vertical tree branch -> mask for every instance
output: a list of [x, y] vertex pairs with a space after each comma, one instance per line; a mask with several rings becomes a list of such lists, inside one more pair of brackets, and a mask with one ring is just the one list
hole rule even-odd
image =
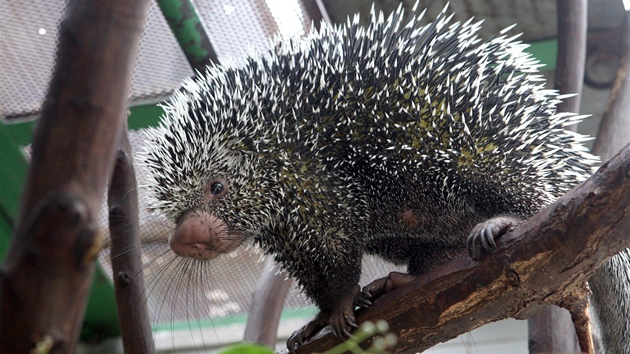
[[593, 147], [593, 152], [601, 157], [603, 161], [607, 161], [627, 144], [630, 143], [630, 33], [630, 15], [627, 14], [624, 22], [623, 33], [623, 44], [622, 53], [619, 66], [607, 106], [606, 110], [603, 115]]
[[34, 135], [31, 167], [26, 181], [19, 218], [13, 239], [0, 275], [0, 353], [28, 353], [37, 345], [53, 353], [74, 353], [80, 330], [96, 256], [100, 250], [101, 240], [95, 221], [113, 162], [114, 150], [125, 114], [132, 69], [148, 7], [148, 0], [112, 0], [108, 1], [78, 0], [69, 2], [66, 16], [60, 27], [60, 38], [56, 65], [38, 126]]
[[529, 335], [528, 348], [530, 353], [579, 353], [578, 341], [576, 335], [575, 327], [572, 321], [571, 315], [566, 309], [551, 305], [547, 305], [535, 315], [528, 319], [528, 337]]
[[277, 336], [278, 326], [282, 309], [287, 295], [293, 282], [291, 279], [287, 279], [287, 273], [280, 270], [279, 266], [274, 262], [272, 257], [267, 257], [264, 269], [253, 295], [252, 306], [250, 310], [244, 335], [244, 341], [248, 342], [252, 342], [268, 346], [273, 348], [277, 340]]
[[[555, 73], [555, 87], [562, 94], [577, 94], [572, 97], [564, 99], [562, 103], [557, 106], [558, 112], [579, 112], [585, 63], [587, 24], [587, 7], [586, 0], [556, 0], [557, 12], [557, 34], [558, 46], [557, 63]], [[529, 349], [531, 353], [568, 352], [578, 352], [578, 344], [571, 316], [567, 310], [553, 306], [548, 306], [528, 320], [529, 336]], [[577, 125], [572, 125], [566, 129], [577, 131]]]
[[[584, 76], [586, 52], [587, 18], [587, 0], [556, 0], [557, 9], [558, 47], [557, 60], [555, 72], [555, 88], [562, 94], [575, 94], [575, 96], [569, 98], [565, 98], [562, 103], [558, 105], [558, 112], [579, 112], [580, 107], [582, 87]], [[574, 125], [569, 127], [570, 130], [576, 131], [577, 127]]]
[[142, 272], [141, 247], [139, 232], [138, 205], [138, 195], [134, 169], [131, 156], [133, 156], [125, 125], [122, 132], [120, 148], [118, 149], [108, 195], [110, 233], [111, 237], [111, 258], [118, 311], [118, 317], [124, 349], [126, 353], [151, 353], [155, 352], [148, 312], [144, 297], [145, 284]]
[[303, 7], [304, 11], [310, 18], [315, 29], [320, 30], [322, 20], [331, 23], [329, 16], [324, 5], [321, 0], [302, 0], [301, 3]]

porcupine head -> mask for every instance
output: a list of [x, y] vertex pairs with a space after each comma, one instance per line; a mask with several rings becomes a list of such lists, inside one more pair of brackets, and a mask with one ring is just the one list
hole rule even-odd
[[[165, 113], [159, 126], [149, 132], [143, 160], [152, 175], [149, 184], [153, 192], [153, 207], [177, 224], [168, 242], [177, 255], [208, 261], [249, 241], [256, 243], [294, 277], [322, 312], [288, 342], [291, 350], [328, 323], [339, 337], [345, 337], [354, 326], [353, 298], [357, 295], [362, 253], [372, 253], [399, 264], [407, 264], [412, 274], [419, 273], [438, 257], [432, 256], [440, 249], [465, 250], [467, 233], [478, 223], [503, 213], [525, 218], [590, 175], [595, 160], [580, 144], [582, 136], [564, 131], [563, 125], [576, 122], [576, 115], [556, 113], [557, 93], [544, 89], [537, 73], [538, 64], [522, 50], [526, 46], [502, 33], [485, 42], [476, 36], [480, 23], [451, 23], [444, 10], [431, 24], [421, 27], [416, 9], [406, 16], [401, 8], [388, 17], [373, 14], [367, 27], [359, 25], [358, 17], [342, 26], [325, 25], [302, 39], [274, 40], [267, 52], [247, 56], [243, 65], [210, 65], [206, 72], [188, 80], [164, 107]], [[473, 249], [488, 242], [482, 238], [473, 239]]]

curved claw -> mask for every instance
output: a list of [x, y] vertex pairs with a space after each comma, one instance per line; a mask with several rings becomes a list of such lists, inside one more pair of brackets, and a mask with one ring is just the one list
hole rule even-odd
[[373, 303], [369, 300], [373, 297], [369, 293], [364, 293], [362, 290], [362, 292], [358, 294], [354, 301], [355, 305], [362, 308], [366, 308], [372, 305]]
[[288, 349], [289, 353], [295, 353], [298, 348], [304, 343], [305, 337], [303, 334], [303, 329], [300, 329], [300, 330], [293, 332], [289, 337], [286, 344]]
[[358, 284], [354, 284], [345, 291], [342, 292], [342, 296], [338, 297], [336, 302], [330, 310], [321, 312], [310, 322], [305, 326], [292, 334], [287, 341], [287, 348], [290, 353], [295, 353], [297, 349], [316, 334], [327, 325], [330, 325], [333, 334], [338, 338], [344, 340], [352, 336], [351, 332], [357, 327], [354, 311], [354, 298], [358, 295], [360, 288]]
[[373, 281], [364, 287], [354, 298], [354, 305], [361, 307], [368, 307], [372, 305], [374, 301], [381, 296], [410, 282], [416, 279], [416, 276], [411, 274], [396, 272], [390, 272], [387, 277], [380, 278]]
[[518, 218], [509, 216], [498, 216], [476, 225], [470, 234], [467, 239], [467, 249], [469, 256], [476, 260], [480, 258], [484, 251], [490, 253], [496, 246], [495, 240], [509, 231], [513, 227], [519, 224], [522, 220]]
[[328, 321], [329, 316], [320, 312], [315, 319], [310, 322], [305, 326], [298, 330], [292, 333], [287, 340], [287, 348], [290, 353], [295, 353], [297, 349], [315, 334], [320, 330], [325, 327]]
[[352, 331], [358, 327], [356, 321], [354, 313], [355, 305], [355, 298], [359, 297], [360, 289], [359, 284], [355, 284], [339, 301], [333, 309], [328, 321], [335, 336], [340, 339], [345, 340], [352, 336]]
[[499, 231], [498, 227], [492, 223], [482, 230], [481, 235], [481, 242], [484, 250], [489, 252], [493, 250], [496, 246], [494, 238], [498, 235]]
[[338, 338], [342, 340], [346, 340], [352, 336], [352, 331], [358, 327], [355, 321], [356, 321], [353, 310], [338, 316], [331, 316], [330, 323], [331, 328], [334, 335]]
[[384, 278], [380, 278], [373, 281], [364, 287], [362, 289], [354, 298], [354, 305], [361, 307], [368, 307], [372, 305], [372, 301], [379, 297], [386, 285], [387, 279], [386, 277]]

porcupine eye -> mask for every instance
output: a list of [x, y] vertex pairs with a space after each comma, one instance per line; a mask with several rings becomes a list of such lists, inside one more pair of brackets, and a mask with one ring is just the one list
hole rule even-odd
[[228, 189], [228, 184], [226, 180], [222, 178], [214, 178], [209, 180], [206, 184], [204, 196], [206, 200], [216, 200], [221, 198], [227, 193]]
[[210, 186], [210, 190], [211, 194], [216, 195], [220, 194], [223, 191], [224, 187], [222, 183], [220, 182], [215, 182]]

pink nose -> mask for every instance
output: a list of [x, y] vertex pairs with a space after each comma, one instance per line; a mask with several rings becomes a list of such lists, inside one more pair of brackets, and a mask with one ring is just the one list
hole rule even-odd
[[230, 238], [227, 233], [227, 229], [225, 223], [220, 219], [206, 212], [200, 211], [188, 211], [183, 217], [182, 221], [179, 222], [174, 231], [169, 238], [169, 246], [178, 256], [189, 257], [201, 260], [206, 260], [215, 258], [223, 253], [227, 253], [238, 247], [231, 244]]

